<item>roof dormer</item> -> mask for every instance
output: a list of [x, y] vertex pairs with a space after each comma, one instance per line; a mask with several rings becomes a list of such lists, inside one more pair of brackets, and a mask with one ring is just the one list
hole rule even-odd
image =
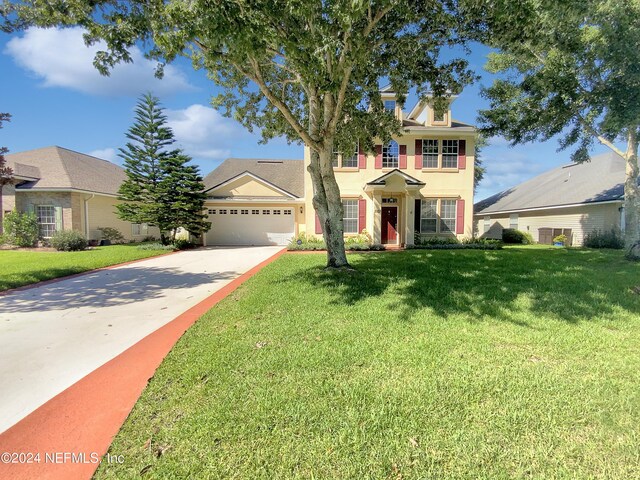
[[455, 95], [451, 95], [445, 99], [446, 103], [446, 109], [443, 111], [436, 111], [435, 104], [435, 100], [433, 95], [429, 94], [426, 97], [419, 101], [409, 114], [407, 119], [415, 121], [425, 126], [442, 127], [451, 127], [452, 120], [451, 117], [451, 103], [458, 97]]
[[380, 90], [381, 100], [382, 100], [384, 109], [392, 113], [398, 120], [403, 121], [403, 114], [401, 106], [397, 103], [397, 95], [392, 89], [391, 85], [388, 85]]

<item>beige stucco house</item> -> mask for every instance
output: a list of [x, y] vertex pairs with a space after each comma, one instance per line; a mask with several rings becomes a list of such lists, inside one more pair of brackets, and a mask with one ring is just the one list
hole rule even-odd
[[[354, 235], [365, 229], [371, 234], [375, 243], [400, 246], [413, 244], [415, 235], [468, 237], [472, 236], [474, 161], [476, 131], [474, 127], [452, 119], [451, 107], [440, 116], [436, 115], [431, 100], [421, 101], [409, 112], [405, 112], [396, 101], [396, 95], [388, 89], [382, 91], [385, 107], [403, 123], [403, 133], [386, 144], [378, 143], [372, 153], [366, 152], [354, 142], [353, 151], [335, 153], [334, 170], [343, 200], [345, 235]], [[212, 228], [205, 236], [204, 243], [208, 245], [250, 244], [286, 244], [293, 236], [303, 232], [320, 236], [321, 232], [312, 204], [313, 188], [310, 175], [306, 169], [310, 161], [310, 150], [306, 146], [303, 160], [245, 159], [228, 159], [205, 178], [208, 197], [206, 204]]]
[[120, 220], [115, 213], [118, 188], [125, 178], [124, 170], [111, 162], [56, 146], [5, 155], [8, 165], [13, 169], [15, 180], [14, 185], [5, 186], [3, 190], [2, 215], [15, 209], [23, 212], [32, 211], [37, 214], [41, 238], [50, 238], [55, 231], [72, 229], [82, 232], [89, 239], [101, 239], [100, 227], [109, 227], [118, 229], [127, 240], [140, 240], [149, 235], [159, 236], [157, 229]]
[[478, 236], [489, 238], [501, 238], [503, 229], [512, 228], [530, 233], [537, 242], [544, 244], [551, 244], [554, 237], [562, 233], [567, 236], [571, 245], [581, 246], [586, 235], [594, 230], [607, 231], [613, 228], [624, 231], [624, 212], [623, 205], [624, 195], [625, 163], [622, 157], [614, 153], [607, 153], [590, 158], [589, 162], [579, 164], [573, 163], [559, 167], [479, 202], [475, 205], [474, 212], [475, 229]]

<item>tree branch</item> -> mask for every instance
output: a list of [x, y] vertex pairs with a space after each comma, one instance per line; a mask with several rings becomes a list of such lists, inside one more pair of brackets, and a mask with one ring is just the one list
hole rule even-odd
[[234, 66], [242, 73], [254, 81], [268, 100], [281, 112], [287, 121], [305, 143], [311, 148], [315, 150], [320, 150], [320, 144], [316, 141], [304, 130], [291, 111], [284, 102], [273, 93], [264, 80], [259, 63], [254, 58], [250, 57], [248, 62], [252, 65], [254, 76], [244, 70], [234, 62]]

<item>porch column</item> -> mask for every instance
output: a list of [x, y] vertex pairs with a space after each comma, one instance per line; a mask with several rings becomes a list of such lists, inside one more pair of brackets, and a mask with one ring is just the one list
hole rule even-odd
[[405, 197], [405, 239], [406, 237], [405, 245], [414, 245], [414, 223], [415, 196], [409, 192]]

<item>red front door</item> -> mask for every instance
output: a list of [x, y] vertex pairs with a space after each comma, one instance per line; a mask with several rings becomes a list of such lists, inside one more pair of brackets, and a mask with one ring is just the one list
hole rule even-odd
[[398, 211], [397, 207], [382, 207], [381, 214], [381, 236], [382, 244], [393, 244], [397, 243], [397, 223]]

